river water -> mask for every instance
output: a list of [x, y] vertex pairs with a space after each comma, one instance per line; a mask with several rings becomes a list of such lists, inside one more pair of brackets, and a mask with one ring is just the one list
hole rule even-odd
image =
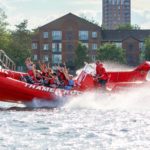
[[[34, 100], [32, 108], [26, 108], [25, 106], [5, 103], [0, 103], [0, 133], [0, 149], [3, 150], [63, 150], [135, 150], [150, 150], [150, 93], [148, 88], [140, 88], [120, 93], [106, 93], [102, 94], [95, 92], [85, 93], [84, 95], [59, 102], [56, 108], [51, 108], [50, 109], [51, 104], [43, 102], [38, 102]], [[44, 105], [50, 107], [48, 108], [37, 108]]]

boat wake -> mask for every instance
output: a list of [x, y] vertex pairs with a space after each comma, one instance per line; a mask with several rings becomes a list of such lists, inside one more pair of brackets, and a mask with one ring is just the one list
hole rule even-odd
[[35, 99], [30, 104], [26, 105], [27, 107], [32, 108], [55, 108], [74, 109], [94, 109], [109, 110], [113, 109], [130, 110], [150, 110], [150, 103], [149, 98], [150, 96], [149, 87], [143, 86], [143, 87], [131, 89], [125, 91], [119, 92], [114, 93], [108, 92], [95, 91], [87, 92], [77, 97], [64, 98], [55, 100], [50, 102], [50, 101]]
[[36, 98], [32, 100], [32, 102], [26, 104], [25, 103], [26, 107], [33, 108], [59, 108], [63, 106], [64, 104], [65, 106], [65, 104], [67, 101], [68, 100], [64, 98], [58, 99], [52, 101], [40, 99], [36, 99]]

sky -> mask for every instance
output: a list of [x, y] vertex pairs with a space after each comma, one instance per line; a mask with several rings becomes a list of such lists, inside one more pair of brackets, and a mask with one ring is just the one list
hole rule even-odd
[[[89, 19], [93, 19], [101, 25], [102, 23], [102, 0], [0, 0], [0, 8], [2, 8], [5, 12], [7, 16], [7, 20], [10, 25], [9, 26], [10, 29], [15, 29], [15, 25], [19, 24], [20, 23], [27, 18], [28, 22], [28, 29], [34, 29], [45, 24], [50, 22], [66, 14], [71, 12], [72, 13], [79, 16], [79, 17], [84, 15], [85, 16]], [[132, 25], [136, 24], [140, 26], [142, 30], [143, 29], [150, 29], [150, 0], [131, 0], [131, 23]]]

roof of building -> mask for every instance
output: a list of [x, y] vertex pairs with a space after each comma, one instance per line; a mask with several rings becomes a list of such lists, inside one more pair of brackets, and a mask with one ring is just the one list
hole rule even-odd
[[117, 42], [122, 41], [127, 38], [130, 37], [134, 38], [140, 41], [144, 41], [146, 37], [150, 36], [150, 30], [102, 30], [102, 41], [115, 41]]
[[71, 17], [72, 20], [76, 20], [75, 19], [80, 21], [78, 22], [80, 22], [91, 25], [92, 26], [94, 26], [100, 29], [101, 29], [101, 27], [95, 23], [93, 23], [83, 18], [78, 16], [71, 13], [69, 13], [57, 19], [55, 19], [55, 20], [48, 23], [38, 28], [41, 29], [46, 28], [48, 26], [56, 23], [57, 22], [62, 22], [63, 20], [67, 21], [64, 19], [70, 19]]

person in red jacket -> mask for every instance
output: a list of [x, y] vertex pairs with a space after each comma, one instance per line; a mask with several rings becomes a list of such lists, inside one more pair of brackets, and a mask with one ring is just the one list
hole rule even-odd
[[30, 77], [36, 82], [37, 81], [36, 78], [36, 67], [34, 63], [32, 62], [30, 57], [28, 57], [27, 59], [26, 57], [25, 64], [27, 68], [27, 71]]
[[57, 72], [57, 75], [59, 80], [62, 87], [66, 87], [64, 86], [68, 85], [68, 80], [66, 76], [64, 71], [64, 67], [60, 67], [59, 65]]
[[99, 62], [101, 61], [96, 61], [96, 78], [98, 82], [99, 83], [100, 83], [102, 87], [105, 87], [108, 80], [108, 75], [105, 69], [106, 68], [104, 68], [102, 63]]

